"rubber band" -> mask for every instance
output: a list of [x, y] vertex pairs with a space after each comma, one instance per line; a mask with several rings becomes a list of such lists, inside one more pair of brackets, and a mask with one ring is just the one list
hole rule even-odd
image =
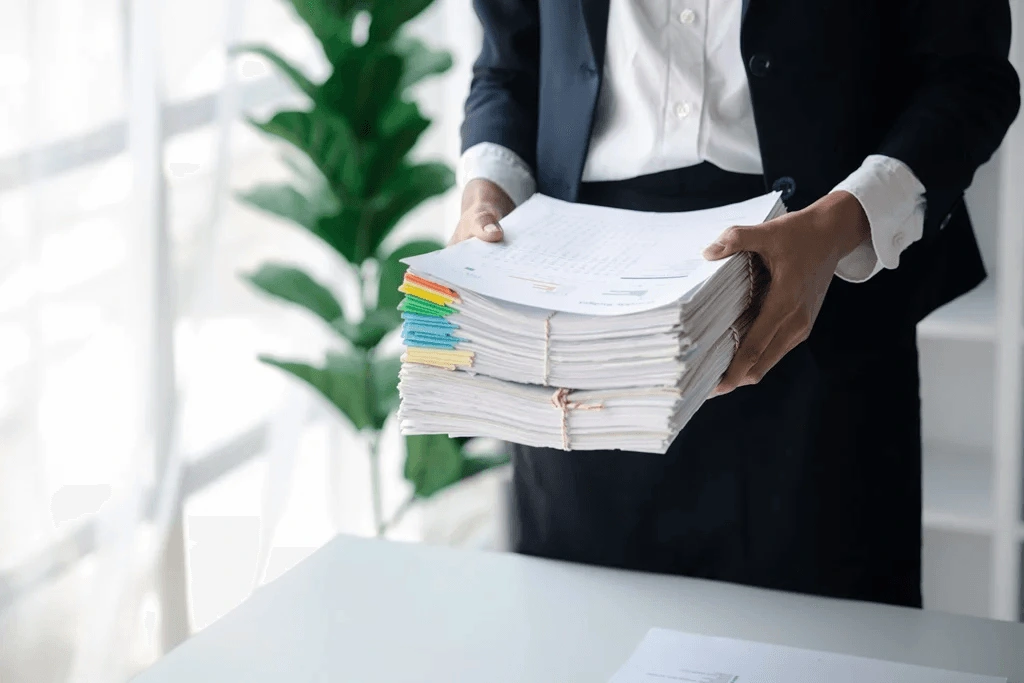
[[586, 404], [568, 400], [569, 390], [565, 388], [559, 388], [554, 393], [551, 399], [552, 406], [561, 411], [561, 425], [562, 449], [566, 451], [571, 450], [568, 420], [570, 410], [600, 410], [604, 408], [604, 403]]

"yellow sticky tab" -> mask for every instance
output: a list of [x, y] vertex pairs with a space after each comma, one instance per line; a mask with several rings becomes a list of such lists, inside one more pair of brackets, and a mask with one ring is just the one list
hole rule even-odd
[[473, 352], [463, 351], [433, 350], [418, 348], [408, 348], [403, 356], [403, 360], [409, 362], [447, 368], [453, 370], [457, 367], [471, 367], [473, 363]]
[[425, 359], [413, 360], [411, 359], [407, 362], [423, 365], [435, 367], [451, 371], [457, 370], [456, 366], [452, 364], [433, 360]]
[[404, 283], [398, 288], [400, 292], [440, 305], [446, 305], [454, 302], [454, 298], [408, 283]]

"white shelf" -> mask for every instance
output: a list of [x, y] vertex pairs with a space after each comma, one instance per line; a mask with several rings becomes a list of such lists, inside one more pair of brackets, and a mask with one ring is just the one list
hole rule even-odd
[[926, 443], [924, 448], [923, 467], [923, 523], [926, 528], [941, 531], [988, 534], [992, 529], [992, 459], [988, 453], [939, 443]]
[[974, 290], [942, 307], [923, 320], [918, 326], [919, 339], [948, 339], [962, 341], [993, 341], [995, 336], [995, 298], [994, 285], [986, 282]]

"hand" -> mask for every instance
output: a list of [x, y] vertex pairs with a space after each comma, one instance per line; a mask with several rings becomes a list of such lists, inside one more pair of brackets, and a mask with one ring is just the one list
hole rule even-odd
[[511, 212], [516, 207], [507, 194], [495, 183], [482, 179], [474, 179], [467, 184], [463, 194], [461, 217], [454, 233], [449, 242], [449, 246], [473, 237], [489, 242], [500, 242], [503, 238], [503, 234], [499, 221]]
[[758, 254], [771, 275], [771, 282], [757, 317], [742, 340], [730, 365], [713, 395], [722, 395], [742, 386], [756, 384], [787, 353], [809, 336], [839, 261], [870, 237], [870, 224], [858, 200], [851, 193], [840, 191], [828, 195], [809, 207], [756, 226], [728, 228], [703, 254], [709, 260], [718, 260], [740, 252], [752, 252]]

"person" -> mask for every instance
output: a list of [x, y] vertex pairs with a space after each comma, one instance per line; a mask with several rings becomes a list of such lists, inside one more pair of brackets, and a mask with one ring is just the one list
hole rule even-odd
[[550, 450], [513, 445], [512, 547], [520, 553], [587, 563], [716, 579], [779, 589], [912, 606], [921, 605], [921, 437], [916, 323], [932, 310], [977, 286], [986, 276], [963, 198], [977, 168], [992, 156], [1020, 108], [1019, 78], [1008, 61], [1010, 12], [1007, 0], [474, 0], [484, 37], [466, 104], [458, 178], [463, 188], [462, 215], [452, 239], [502, 240], [501, 219], [535, 191], [564, 200], [647, 211], [692, 211], [779, 191], [790, 212], [763, 225], [730, 227], [704, 254], [710, 260], [745, 251], [757, 253], [771, 275], [769, 290], [720, 385], [664, 455]]

